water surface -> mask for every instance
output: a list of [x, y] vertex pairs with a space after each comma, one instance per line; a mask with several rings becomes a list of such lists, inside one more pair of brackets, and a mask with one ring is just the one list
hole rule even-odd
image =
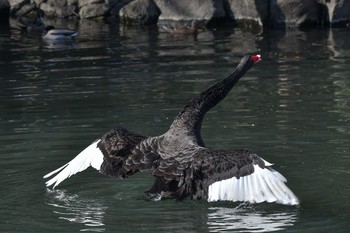
[[[0, 229], [5, 232], [73, 232], [77, 231], [98, 232], [241, 232], [350, 232], [350, 203], [349, 167], [350, 121], [350, 46], [348, 42], [350, 31], [344, 29], [301, 31], [272, 31], [263, 33], [232, 29], [203, 30], [198, 36], [173, 37], [155, 28], [132, 28], [92, 21], [83, 21], [79, 24], [67, 24], [80, 31], [76, 41], [63, 44], [44, 43], [38, 34], [22, 35], [13, 29], [0, 31], [0, 159], [0, 192], [2, 199], [0, 206]], [[206, 115], [203, 127], [203, 139], [208, 147], [229, 149], [250, 148], [265, 159], [275, 164], [275, 168], [288, 178], [288, 185], [302, 201], [298, 208], [272, 204], [214, 203], [186, 200], [182, 202], [171, 200], [152, 202], [146, 201], [142, 193], [151, 186], [153, 179], [150, 174], [139, 174], [124, 181], [102, 176], [93, 169], [75, 175], [53, 190], [46, 188], [42, 176], [67, 162], [93, 141], [114, 126], [122, 126], [144, 135], [158, 135], [166, 131], [172, 120], [190, 98], [230, 73], [245, 53], [260, 53], [263, 58], [237, 85], [226, 99]], [[58, 26], [68, 26], [65, 21]]]

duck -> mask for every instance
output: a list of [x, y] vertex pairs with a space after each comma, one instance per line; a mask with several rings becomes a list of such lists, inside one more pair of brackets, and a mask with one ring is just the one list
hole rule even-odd
[[45, 30], [44, 13], [44, 11], [40, 9], [38, 9], [36, 14], [36, 18], [30, 21], [24, 22], [20, 20], [20, 24], [19, 26], [22, 31], [39, 31], [41, 32]]
[[56, 29], [54, 26], [50, 25], [45, 28], [45, 32], [43, 36], [43, 39], [46, 40], [60, 41], [65, 40], [70, 40], [74, 39], [77, 35], [78, 34], [76, 31], [69, 29]]
[[162, 25], [162, 28], [166, 31], [172, 34], [178, 34], [182, 35], [187, 34], [196, 34], [198, 33], [199, 25], [199, 21], [197, 20], [192, 20], [191, 25], [192, 26], [174, 26]]
[[44, 179], [51, 178], [46, 181], [46, 186], [55, 188], [63, 181], [75, 174], [91, 167], [108, 176], [125, 179], [139, 172], [147, 172], [153, 174], [154, 182], [150, 189], [145, 192], [147, 197], [155, 201], [171, 198], [178, 200], [188, 199], [197, 200], [204, 200], [208, 202], [223, 201], [256, 203], [267, 202], [273, 202], [286, 205], [299, 205], [299, 200], [295, 195], [286, 185], [286, 178], [272, 167], [273, 165], [249, 149], [238, 149], [234, 150], [207, 148], [201, 136], [201, 129], [205, 114], [225, 98], [243, 75], [262, 59], [260, 55], [246, 55], [241, 60], [233, 72], [225, 78], [209, 87], [199, 94], [193, 97], [183, 108], [175, 118], [166, 132], [158, 136], [145, 136], [130, 131], [122, 127], [113, 128], [93, 142], [68, 163], [45, 175]]

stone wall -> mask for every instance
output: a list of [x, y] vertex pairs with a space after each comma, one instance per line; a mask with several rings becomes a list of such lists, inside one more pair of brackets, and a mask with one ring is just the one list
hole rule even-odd
[[[123, 21], [138, 24], [154, 24], [161, 20], [191, 20], [195, 19], [210, 22], [220, 23], [224, 20], [234, 22], [241, 24], [254, 24], [265, 28], [274, 27], [280, 28], [291, 27], [338, 26], [345, 26], [350, 20], [350, 0], [0, 0], [0, 12], [6, 12], [10, 7], [10, 12], [13, 17], [20, 17], [27, 16], [33, 12], [37, 8], [43, 9], [47, 17], [72, 18], [95, 18], [118, 17]], [[5, 17], [0, 18], [7, 18], [5, 13], [0, 15]]]

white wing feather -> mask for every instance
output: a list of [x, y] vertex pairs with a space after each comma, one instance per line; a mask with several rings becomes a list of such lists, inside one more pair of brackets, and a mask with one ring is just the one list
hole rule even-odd
[[54, 188], [63, 181], [73, 175], [86, 169], [91, 166], [97, 170], [99, 170], [103, 162], [103, 155], [97, 145], [100, 140], [97, 140], [85, 149], [80, 153], [72, 160], [66, 164], [59, 168], [51, 172], [44, 176], [44, 179], [49, 177], [57, 173], [59, 173], [45, 183], [47, 187], [54, 185], [53, 188]]
[[[252, 203], [270, 202], [274, 202], [287, 205], [299, 205], [299, 200], [285, 184], [287, 180], [278, 172], [272, 169], [261, 168], [259, 165], [254, 165], [254, 172], [251, 174], [238, 179], [234, 177], [224, 180], [218, 181], [210, 185], [208, 189], [208, 202], [219, 201], [244, 201]], [[271, 166], [272, 164], [264, 160], [265, 166]]]

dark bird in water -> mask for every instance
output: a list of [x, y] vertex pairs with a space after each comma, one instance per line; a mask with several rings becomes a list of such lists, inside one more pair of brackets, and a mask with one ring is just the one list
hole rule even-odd
[[233, 73], [221, 81], [211, 86], [190, 100], [175, 118], [168, 131], [159, 136], [152, 137], [144, 136], [131, 132], [124, 128], [119, 127], [111, 130], [95, 141], [72, 160], [56, 170], [44, 176], [45, 179], [55, 174], [57, 175], [47, 181], [46, 185], [55, 187], [70, 176], [86, 169], [91, 166], [103, 174], [124, 179], [138, 172], [151, 171], [156, 180], [153, 185], [146, 193], [155, 199], [170, 198], [182, 199], [189, 198], [194, 200], [221, 201], [238, 201], [254, 203], [273, 202], [289, 205], [295, 205], [299, 203], [298, 199], [285, 184], [286, 180], [281, 174], [272, 168], [272, 164], [266, 161], [248, 149], [231, 150], [215, 149], [206, 148], [201, 136], [201, 127], [205, 113], [222, 101], [241, 77], [260, 60], [260, 55], [252, 56], [247, 55], [243, 57]]
[[20, 24], [18, 25], [22, 31], [39, 31], [41, 32], [45, 30], [44, 13], [44, 11], [40, 9], [38, 9], [36, 13], [36, 17], [32, 20], [30, 21], [26, 21], [20, 20]]
[[47, 41], [69, 41], [75, 38], [78, 34], [78, 32], [74, 31], [74, 30], [62, 28], [63, 29], [56, 29], [54, 26], [50, 25], [45, 28], [45, 32], [43, 36], [43, 39]]

